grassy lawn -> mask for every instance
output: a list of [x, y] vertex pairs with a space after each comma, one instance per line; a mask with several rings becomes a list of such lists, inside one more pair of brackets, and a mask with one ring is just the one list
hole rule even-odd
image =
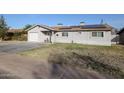
[[124, 46], [118, 45], [114, 45], [110, 47], [111, 46], [94, 46], [78, 44], [48, 44], [50, 45], [45, 45], [40, 48], [27, 51], [20, 53], [21, 55], [28, 56], [41, 59], [43, 60], [47, 60], [48, 62], [56, 64], [65, 65], [65, 64], [72, 67], [77, 67], [90, 70], [91, 71], [95, 71], [99, 73], [106, 78], [124, 78]]

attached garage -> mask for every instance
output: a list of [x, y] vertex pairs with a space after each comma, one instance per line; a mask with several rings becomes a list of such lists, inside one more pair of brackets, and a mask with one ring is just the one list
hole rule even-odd
[[39, 25], [34, 25], [36, 26], [33, 26], [25, 31], [28, 31], [28, 42], [39, 42], [44, 43], [45, 41], [45, 43], [50, 41], [50, 33], [51, 31], [48, 27]]

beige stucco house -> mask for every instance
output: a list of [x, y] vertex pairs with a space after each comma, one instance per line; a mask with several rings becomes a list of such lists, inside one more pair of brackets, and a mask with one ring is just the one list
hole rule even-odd
[[44, 43], [48, 42], [55, 43], [78, 43], [83, 44], [96, 45], [100, 45], [111, 46], [111, 44], [115, 44], [118, 42], [116, 41], [112, 41], [112, 39], [116, 37], [116, 34], [113, 35], [112, 32], [114, 32], [115, 29], [112, 29], [114, 28], [106, 24], [99, 24], [95, 25], [85, 25], [69, 26], [62, 26], [62, 25], [50, 27], [51, 26], [41, 25], [37, 25], [33, 26], [25, 31], [28, 31], [28, 42], [39, 42]]

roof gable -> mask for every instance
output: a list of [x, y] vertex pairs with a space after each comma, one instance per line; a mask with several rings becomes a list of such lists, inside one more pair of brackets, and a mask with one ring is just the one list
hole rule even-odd
[[48, 26], [44, 25], [35, 25], [26, 30], [24, 31], [28, 31], [36, 27], [39, 27], [43, 29], [41, 30], [48, 31], [52, 30], [53, 29]]

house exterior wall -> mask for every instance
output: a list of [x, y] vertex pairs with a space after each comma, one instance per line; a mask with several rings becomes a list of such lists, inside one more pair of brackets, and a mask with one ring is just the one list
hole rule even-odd
[[[74, 32], [68, 32], [68, 37], [64, 36], [62, 36], [62, 32], [58, 32], [53, 36], [52, 41], [56, 43], [73, 43], [71, 42], [76, 43], [86, 44], [99, 45], [105, 45], [110, 46], [111, 44], [111, 31], [103, 31], [104, 35], [104, 37], [92, 37], [92, 32], [94, 31], [82, 31], [80, 32], [76, 31]], [[58, 37], [57, 35], [58, 33]]]
[[44, 32], [41, 31], [49, 31], [49, 30], [42, 28], [37, 26], [37, 27], [34, 28], [28, 31], [28, 42], [31, 42], [31, 38], [32, 38], [34, 37], [30, 37], [30, 33], [37, 33], [38, 34], [38, 38], [37, 42], [43, 42], [41, 43], [45, 42], [45, 40], [49, 39], [49, 36], [48, 36], [42, 33]]
[[119, 38], [120, 44], [124, 44], [124, 30], [122, 33], [121, 31]]

